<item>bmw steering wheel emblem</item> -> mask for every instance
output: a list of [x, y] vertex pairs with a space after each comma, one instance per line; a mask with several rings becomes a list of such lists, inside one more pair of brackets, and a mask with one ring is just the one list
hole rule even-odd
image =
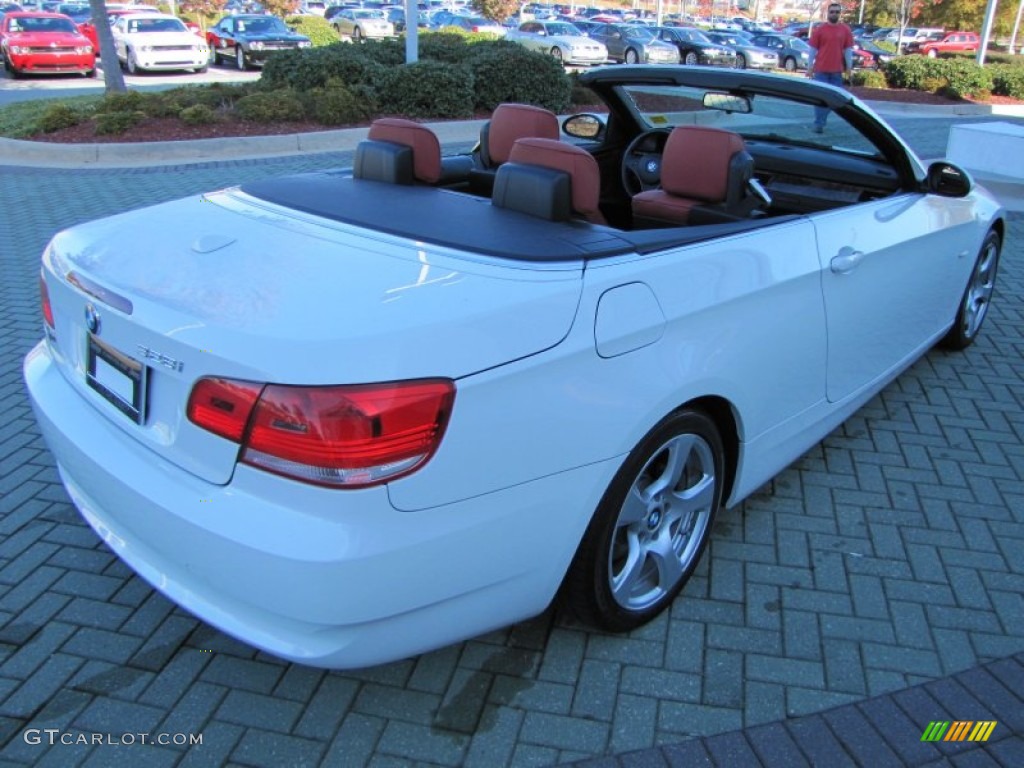
[[658, 170], [658, 161], [653, 159], [647, 161], [646, 166], [646, 170], [650, 173], [656, 173]]

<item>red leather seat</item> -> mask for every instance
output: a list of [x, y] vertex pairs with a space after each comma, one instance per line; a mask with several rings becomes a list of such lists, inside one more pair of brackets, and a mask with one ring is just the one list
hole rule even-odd
[[[382, 142], [407, 147], [412, 150], [412, 177], [417, 181], [427, 184], [436, 184], [442, 179], [441, 145], [437, 137], [428, 127], [412, 121], [396, 118], [380, 118], [371, 124], [367, 138], [369, 142]], [[360, 169], [367, 166], [368, 160], [360, 162], [358, 146], [355, 165], [356, 177], [367, 178], [371, 176], [360, 175]], [[400, 183], [411, 183], [411, 181], [399, 178], [375, 178], [379, 180]], [[363, 147], [364, 153], [369, 152], [372, 147]]]
[[664, 147], [661, 172], [661, 188], [639, 193], [631, 200], [635, 226], [665, 224], [680, 225], [732, 220], [745, 217], [753, 210], [755, 201], [750, 194], [749, 183], [753, 176], [753, 159], [746, 150], [742, 137], [730, 131], [704, 126], [679, 126], [672, 131]]

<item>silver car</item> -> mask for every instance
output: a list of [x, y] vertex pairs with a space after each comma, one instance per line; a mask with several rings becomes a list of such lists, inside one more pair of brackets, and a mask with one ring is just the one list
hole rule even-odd
[[775, 51], [753, 45], [749, 37], [741, 33], [731, 32], [711, 31], [704, 34], [715, 43], [731, 47], [736, 53], [736, 67], [740, 69], [749, 69], [772, 70], [779, 67], [779, 57]]
[[368, 38], [386, 38], [395, 36], [394, 25], [387, 19], [384, 11], [377, 9], [352, 8], [343, 10], [332, 17], [331, 22], [338, 34], [339, 38], [357, 41]]
[[602, 24], [594, 27], [589, 31], [590, 37], [603, 43], [608, 48], [608, 57], [613, 61], [631, 64], [640, 63], [675, 64], [680, 63], [680, 55], [676, 46], [658, 39], [655, 29], [644, 25], [616, 24]]
[[591, 65], [604, 63], [608, 57], [608, 51], [604, 44], [587, 36], [571, 23], [558, 21], [534, 21], [523, 22], [518, 28], [507, 33], [506, 39], [520, 44], [532, 50], [547, 53], [566, 64], [575, 65]]

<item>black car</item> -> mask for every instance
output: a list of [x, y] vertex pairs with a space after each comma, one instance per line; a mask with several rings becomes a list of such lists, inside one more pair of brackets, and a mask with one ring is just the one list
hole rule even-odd
[[706, 65], [732, 67], [736, 66], [736, 52], [727, 46], [715, 43], [711, 40], [701, 31], [695, 28], [681, 27], [656, 27], [658, 38], [663, 41], [675, 45], [679, 52], [681, 62], [688, 65]]
[[274, 51], [311, 47], [310, 38], [292, 31], [281, 19], [274, 16], [258, 14], [227, 15], [207, 32], [207, 40], [214, 63], [220, 63], [223, 59], [233, 60], [240, 71], [248, 69], [253, 65], [261, 65]]

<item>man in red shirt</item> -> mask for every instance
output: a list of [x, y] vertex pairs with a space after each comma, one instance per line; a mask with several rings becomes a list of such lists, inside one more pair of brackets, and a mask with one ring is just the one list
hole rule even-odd
[[[840, 22], [841, 6], [837, 3], [833, 3], [828, 6], [827, 22], [815, 26], [808, 41], [811, 48], [808, 76], [816, 80], [838, 87], [843, 86], [844, 72], [848, 80], [852, 72], [852, 51], [854, 43], [852, 32], [849, 26]], [[829, 110], [826, 108], [815, 108], [814, 132], [823, 133]]]

